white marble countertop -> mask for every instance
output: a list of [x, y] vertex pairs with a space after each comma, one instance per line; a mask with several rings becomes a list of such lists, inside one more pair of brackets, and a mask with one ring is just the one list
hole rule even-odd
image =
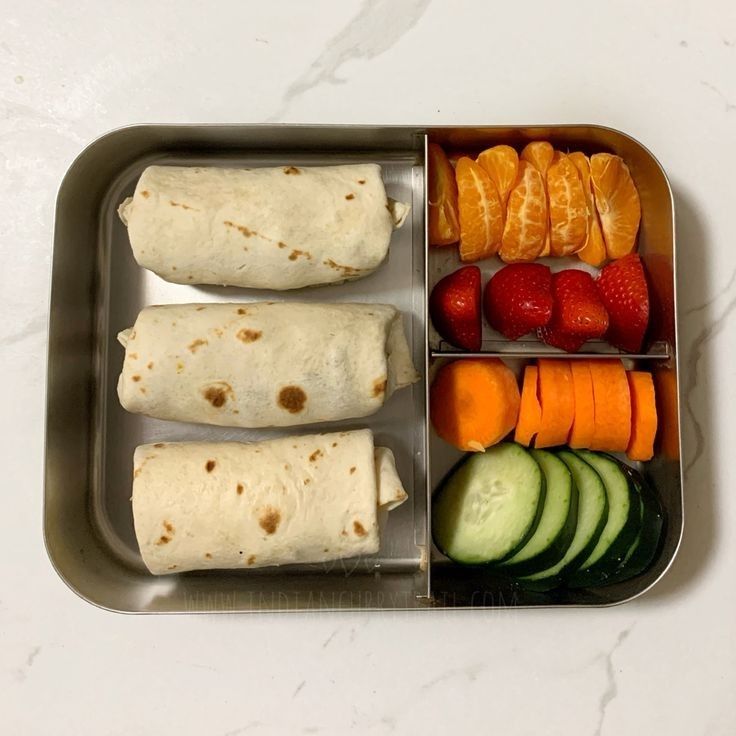
[[[736, 493], [730, 464], [734, 438], [736, 262], [733, 195], [736, 166], [736, 7], [730, 0], [519, 3], [364, 0], [297, 2], [96, 1], [2, 3], [0, 43], [0, 188], [2, 319], [0, 323], [2, 486], [0, 525], [0, 710], [4, 734], [187, 734], [386, 733], [621, 734], [625, 733], [731, 735], [736, 721]], [[77, 153], [93, 138], [114, 127], [134, 122], [493, 123], [600, 122], [627, 131], [651, 148], [667, 168], [676, 192], [687, 517], [683, 546], [671, 571], [655, 589], [636, 602], [606, 610], [139, 617], [110, 614], [80, 601], [55, 575], [44, 552], [41, 530], [46, 323], [54, 199], [61, 177]]]

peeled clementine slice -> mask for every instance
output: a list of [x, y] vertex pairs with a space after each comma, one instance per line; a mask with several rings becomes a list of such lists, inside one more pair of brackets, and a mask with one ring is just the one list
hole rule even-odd
[[592, 266], [599, 267], [604, 263], [607, 257], [604, 239], [595, 205], [592, 188], [590, 172], [590, 162], [587, 156], [581, 152], [568, 153], [569, 158], [578, 169], [586, 198], [587, 218], [587, 229], [586, 240], [581, 250], [577, 252], [578, 258]]
[[468, 152], [458, 151], [451, 151], [447, 157], [450, 164], [455, 169], [460, 158], [466, 157], [473, 158], [473, 154]]
[[621, 258], [634, 250], [641, 216], [641, 209], [639, 195], [627, 165], [619, 156], [603, 153], [591, 155], [591, 177], [597, 210], [599, 215], [608, 257], [614, 259]]
[[[544, 181], [545, 191], [547, 186], [546, 180], [549, 167], [552, 163], [554, 156], [554, 148], [548, 141], [534, 141], [527, 144], [522, 150], [520, 157], [534, 166], [542, 175]], [[542, 257], [550, 255], [551, 249], [551, 242], [550, 233], [548, 229], [543, 250], [539, 255]], [[547, 207], [549, 212], [549, 198], [547, 201]]]
[[457, 242], [460, 236], [460, 228], [458, 214], [458, 192], [454, 172], [442, 148], [438, 144], [430, 143], [428, 147], [428, 192], [429, 244], [436, 246], [448, 245]]
[[551, 255], [556, 256], [567, 256], [580, 250], [584, 246], [587, 229], [587, 208], [583, 186], [577, 168], [567, 155], [558, 151], [554, 154], [554, 159], [547, 172], [547, 187], [549, 206]]
[[548, 216], [546, 192], [542, 175], [534, 166], [526, 161], [520, 161], [518, 179], [509, 196], [505, 224], [499, 256], [506, 262], [535, 260], [541, 253], [544, 247], [548, 229]]
[[460, 259], [465, 262], [475, 261], [492, 256], [497, 252], [500, 245], [504, 226], [502, 205], [496, 186], [483, 168], [469, 157], [459, 158], [455, 172], [458, 189], [458, 202], [460, 226], [460, 242], [459, 251]]
[[496, 186], [504, 209], [507, 203], [510, 192], [517, 180], [519, 165], [519, 158], [516, 150], [507, 145], [498, 145], [485, 150], [478, 155], [477, 162], [488, 174]]

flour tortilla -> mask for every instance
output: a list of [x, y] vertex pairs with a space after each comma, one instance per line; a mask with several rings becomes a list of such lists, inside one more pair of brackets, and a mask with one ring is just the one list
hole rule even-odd
[[194, 304], [147, 307], [140, 313], [133, 328], [118, 336], [126, 351], [118, 386], [119, 399], [126, 410], [162, 419], [239, 427], [290, 426], [368, 416], [378, 410], [393, 392], [418, 380], [403, 330], [401, 314], [393, 306], [370, 304], [334, 304], [268, 302], [240, 304]]
[[378, 512], [399, 506], [408, 497], [397, 475], [393, 454], [389, 448], [374, 448], [372, 431], [365, 430], [284, 438], [255, 443], [160, 443], [140, 446], [135, 451], [132, 501], [136, 536], [145, 565], [155, 575], [195, 570], [252, 568], [293, 563], [313, 563], [377, 553], [380, 547]]
[[134, 257], [139, 264], [171, 282], [185, 284], [211, 284], [282, 290], [362, 278], [376, 269], [386, 257], [392, 230], [402, 225], [410, 207], [387, 199], [380, 167], [374, 163], [342, 166], [239, 169], [163, 166], [146, 167], [139, 180], [133, 197], [125, 200], [119, 208], [120, 217], [127, 226]]

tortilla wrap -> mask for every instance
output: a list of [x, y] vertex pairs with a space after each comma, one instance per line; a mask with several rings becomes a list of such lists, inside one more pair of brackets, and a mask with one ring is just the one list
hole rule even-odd
[[402, 224], [410, 208], [387, 198], [379, 166], [374, 163], [341, 166], [240, 169], [164, 166], [149, 166], [141, 175], [132, 198], [126, 199], [119, 208], [120, 219], [127, 225], [134, 256], [139, 265], [153, 271], [168, 281], [183, 284], [210, 284], [281, 290], [362, 278], [376, 269], [387, 255], [392, 230]]
[[190, 304], [147, 307], [140, 313], [133, 328], [120, 333], [119, 339], [126, 349], [117, 392], [125, 410], [169, 420], [251, 428], [299, 425], [367, 416], [376, 412], [393, 392], [418, 380], [403, 330], [401, 314], [393, 306], [370, 304], [334, 304], [268, 302], [239, 304]]
[[393, 453], [387, 448], [374, 448], [372, 431], [366, 430], [283, 438], [250, 444], [234, 443], [159, 443], [140, 446], [135, 451], [132, 501], [136, 536], [144, 562], [153, 575], [191, 570], [249, 568], [292, 563], [313, 563], [377, 553], [380, 546], [378, 512], [394, 508], [408, 498], [396, 471]]

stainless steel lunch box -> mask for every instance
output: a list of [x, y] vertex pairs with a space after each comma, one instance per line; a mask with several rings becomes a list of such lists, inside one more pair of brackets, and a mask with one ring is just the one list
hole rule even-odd
[[[485, 608], [537, 606], [603, 606], [628, 601], [646, 591], [664, 574], [678, 549], [684, 522], [679, 446], [673, 197], [665, 173], [650, 152], [624, 133], [590, 125], [487, 127], [228, 125], [140, 125], [112, 131], [89, 145], [70, 166], [57, 198], [49, 339], [44, 529], [47, 551], [60, 577], [85, 600], [111, 610], [130, 613], [239, 612], [263, 610]], [[114, 335], [132, 323], [142, 306], [158, 303], [205, 301], [250, 301], [274, 297], [274, 292], [171, 284], [136, 266], [116, 207], [130, 193], [147, 164], [258, 166], [289, 164], [321, 165], [372, 161], [382, 165], [388, 195], [412, 205], [411, 218], [393, 237], [388, 262], [361, 281], [276, 294], [278, 299], [387, 302], [400, 308], [422, 381], [392, 397], [376, 416], [301, 429], [306, 432], [330, 428], [371, 427], [379, 442], [392, 447], [410, 500], [392, 514], [379, 554], [363, 559], [242, 571], [214, 571], [155, 577], [145, 570], [135, 541], [130, 500], [133, 448], [140, 443], [164, 440], [251, 440], [284, 435], [284, 430], [246, 430], [166, 422], [124, 412], [117, 401], [115, 386], [122, 356]], [[428, 422], [428, 378], [436, 366], [454, 353], [432, 330], [426, 313], [429, 289], [441, 276], [459, 265], [454, 250], [426, 248], [426, 150], [429, 139], [459, 150], [476, 151], [499, 142], [517, 144], [545, 138], [561, 148], [615, 152], [626, 158], [639, 189], [643, 211], [639, 250], [646, 264], [652, 293], [652, 339], [645, 354], [625, 359], [667, 373], [674, 392], [674, 408], [667, 420], [674, 443], [640, 468], [660, 496], [666, 518], [662, 548], [652, 568], [633, 580], [592, 590], [559, 590], [545, 594], [522, 591], [496, 580], [489, 569], [456, 566], [433, 548], [431, 538], [431, 494], [460, 455], [435, 437]], [[482, 350], [518, 366], [520, 360], [557, 352], [536, 342], [516, 344], [486, 333]], [[594, 344], [586, 357], [610, 357], [610, 347]], [[482, 264], [486, 276], [499, 265]]]

